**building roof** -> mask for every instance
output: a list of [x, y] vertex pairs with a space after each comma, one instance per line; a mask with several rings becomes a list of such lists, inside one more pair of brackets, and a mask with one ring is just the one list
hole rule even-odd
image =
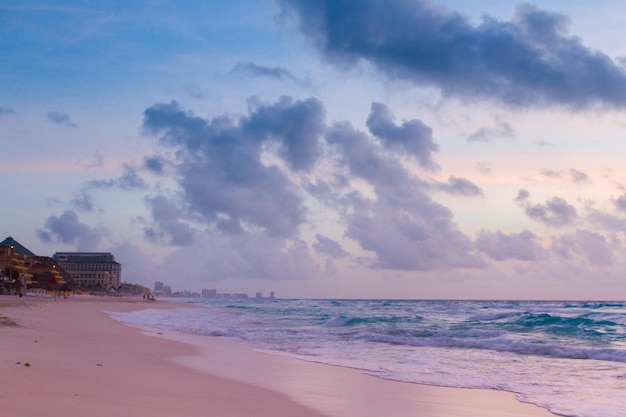
[[13, 250], [21, 255], [36, 256], [35, 254], [11, 237], [9, 235], [4, 241], [0, 242], [0, 246], [13, 246]]
[[118, 262], [115, 262], [114, 255], [108, 252], [58, 252], [53, 255], [53, 259], [57, 262], [62, 263], [109, 263], [118, 264]]

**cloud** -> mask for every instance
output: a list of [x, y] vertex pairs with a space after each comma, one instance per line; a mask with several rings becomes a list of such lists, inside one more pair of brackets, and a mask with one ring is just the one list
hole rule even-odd
[[476, 26], [465, 16], [427, 0], [404, 0], [385, 2], [374, 0], [352, 1], [322, 0], [313, 2], [304, 0], [281, 0], [284, 15], [297, 15], [300, 31], [311, 40], [330, 62], [345, 67], [353, 66], [362, 60], [371, 63], [390, 80], [406, 81], [418, 86], [435, 86], [445, 95], [463, 98], [485, 98], [512, 106], [526, 106], [542, 104], [563, 105], [573, 108], [583, 108], [598, 104], [623, 108], [626, 104], [626, 73], [623, 67], [605, 54], [585, 46], [579, 38], [568, 34], [569, 18], [563, 15], [542, 10], [527, 4], [519, 5], [511, 21], [501, 21], [485, 15]]
[[356, 189], [341, 198], [335, 199], [347, 227], [345, 235], [358, 242], [362, 248], [373, 253], [375, 258], [363, 257], [362, 262], [374, 268], [408, 270], [421, 270], [444, 269], [454, 267], [483, 267], [482, 260], [473, 251], [472, 243], [457, 227], [452, 221], [452, 213], [448, 208], [432, 200], [427, 193], [430, 185], [416, 177], [410, 175], [394, 154], [390, 154], [373, 138], [355, 129], [348, 123], [336, 123], [328, 132], [326, 139], [338, 156], [338, 162], [347, 169], [349, 178], [364, 180], [372, 186], [375, 197], [369, 197]]
[[75, 128], [78, 126], [73, 122], [72, 122], [68, 114], [64, 112], [59, 112], [55, 111], [53, 112], [49, 112], [46, 114], [48, 121], [67, 127], [71, 128]]
[[405, 121], [399, 126], [395, 124], [394, 115], [385, 104], [376, 102], [371, 104], [371, 111], [367, 121], [367, 126], [371, 134], [380, 139], [385, 147], [408, 153], [418, 158], [419, 162], [423, 167], [433, 169], [438, 167], [432, 160], [432, 154], [438, 151], [438, 147], [433, 140], [432, 129], [419, 120], [415, 119]]
[[198, 84], [191, 82], [189, 82], [185, 84], [185, 91], [192, 99], [199, 100], [206, 98], [206, 94]]
[[587, 184], [591, 182], [589, 176], [585, 173], [581, 171], [571, 168], [568, 172], [568, 177], [567, 179], [564, 172], [547, 169], [542, 169], [540, 173], [544, 177], [555, 180], [565, 180], [569, 179], [570, 182], [577, 184]]
[[450, 176], [447, 183], [440, 183], [436, 184], [436, 188], [449, 194], [466, 196], [470, 197], [483, 196], [483, 190], [468, 179], [452, 176]]
[[572, 168], [569, 171], [570, 178], [572, 182], [579, 184], [583, 184], [590, 183], [591, 181], [588, 175], [585, 173]]
[[166, 159], [156, 156], [148, 157], [144, 158], [144, 166], [150, 171], [156, 174], [161, 175], [165, 174], [165, 169]]
[[80, 222], [76, 213], [71, 210], [67, 210], [59, 216], [51, 216], [46, 219], [43, 229], [39, 229], [36, 231], [39, 238], [45, 243], [58, 242], [66, 244], [75, 244], [78, 250], [87, 251], [91, 251], [97, 249], [102, 238], [105, 234], [104, 230], [96, 228], [92, 228], [85, 224]]
[[182, 190], [187, 216], [198, 216], [205, 222], [214, 225], [224, 232], [237, 233], [247, 228], [258, 228], [271, 235], [285, 237], [296, 235], [299, 226], [305, 221], [305, 207], [296, 185], [277, 166], [263, 162], [264, 145], [275, 142], [278, 146], [278, 153], [290, 168], [297, 172], [311, 170], [320, 155], [319, 135], [323, 132], [324, 111], [320, 102], [314, 99], [297, 101], [284, 97], [274, 104], [266, 105], [251, 100], [249, 115], [237, 118], [222, 116], [211, 119], [200, 118], [184, 110], [175, 102], [154, 105], [144, 112], [144, 129], [146, 133], [158, 137], [162, 145], [177, 148], [177, 160], [170, 162], [174, 171], [174, 176]]
[[488, 142], [494, 139], [507, 138], [515, 138], [515, 132], [511, 125], [505, 121], [497, 120], [496, 122], [496, 126], [491, 128], [485, 127], [480, 128], [475, 132], [467, 137], [467, 141], [471, 143], [474, 142]]
[[259, 138], [263, 140], [276, 140], [281, 146], [279, 153], [294, 171], [311, 170], [321, 154], [319, 139], [325, 128], [324, 123], [325, 112], [322, 103], [316, 99], [311, 98], [306, 100], [294, 102], [291, 98], [283, 97], [274, 105], [264, 105], [256, 100], [249, 100], [251, 114], [247, 119], [242, 120], [246, 135]]
[[486, 175], [491, 174], [493, 170], [493, 166], [491, 162], [481, 161], [480, 161], [476, 163], [476, 167], [479, 173]]
[[100, 189], [104, 189], [117, 187], [123, 190], [132, 191], [147, 189], [147, 185], [143, 179], [138, 175], [137, 169], [126, 163], [123, 166], [123, 173], [118, 179], [98, 180], [93, 180], [86, 183], [86, 188], [89, 189], [93, 188]]
[[501, 261], [512, 259], [527, 261], [532, 261], [544, 258], [545, 254], [545, 249], [538, 244], [536, 235], [526, 229], [520, 233], [505, 234], [499, 230], [495, 233], [483, 230], [479, 232], [475, 243], [478, 250], [485, 253], [494, 260]]
[[347, 257], [349, 254], [343, 249], [339, 243], [331, 239], [320, 234], [316, 234], [316, 240], [318, 241], [313, 244], [313, 248], [320, 253], [327, 255], [334, 259], [343, 258]]
[[[161, 273], [162, 266], [152, 258], [145, 253], [139, 246], [134, 244], [129, 241], [124, 241], [106, 250], [114, 254], [116, 261], [123, 265], [123, 272], [122, 277], [123, 281], [144, 285], [151, 289], [156, 277], [162, 276]], [[180, 273], [180, 266], [177, 272]]]
[[[243, 245], [244, 240], [270, 239], [277, 250], [285, 251], [287, 246], [299, 254], [308, 250], [300, 240], [300, 227], [312, 221], [304, 204], [304, 198], [312, 199], [340, 218], [345, 237], [359, 244], [366, 254], [361, 261], [375, 268], [421, 270], [484, 266], [482, 257], [476, 253], [471, 240], [459, 230], [449, 209], [431, 199], [432, 184], [409, 172], [400, 160], [409, 153], [428, 166], [434, 166], [433, 152], [436, 148], [430, 128], [415, 120], [396, 124], [389, 109], [383, 104], [375, 103], [368, 119], [370, 134], [356, 129], [348, 122], [338, 122], [329, 127], [324, 124], [325, 110], [317, 99], [296, 100], [282, 96], [276, 103], [267, 104], [255, 99], [249, 100], [248, 114], [239, 116], [225, 115], [208, 118], [198, 117], [175, 102], [154, 105], [144, 112], [144, 132], [157, 138], [160, 144], [176, 151], [164, 153], [156, 167], [166, 164], [178, 186], [176, 198], [154, 197], [148, 200], [154, 223], [145, 229], [148, 239], [179, 245], [186, 243], [174, 238], [182, 230], [184, 237], [193, 223], [194, 237], [207, 233], [228, 245], [234, 242]], [[346, 256], [340, 244], [318, 234], [312, 248], [333, 258]], [[481, 191], [468, 180], [452, 176], [442, 187], [457, 194], [476, 195]], [[217, 258], [214, 262], [226, 271], [227, 267]]]
[[232, 70], [233, 73], [241, 74], [253, 77], [266, 77], [281, 81], [287, 80], [296, 81], [298, 80], [286, 69], [279, 67], [268, 67], [248, 62], [246, 63], [240, 62]]
[[0, 107], [0, 116], [7, 115], [14, 115], [15, 113], [15, 111], [13, 109], [5, 107]]
[[574, 233], [560, 236], [554, 239], [552, 245], [554, 251], [564, 258], [571, 259], [577, 256], [582, 256], [590, 264], [594, 266], [608, 266], [613, 264], [614, 258], [613, 252], [605, 237], [597, 233], [585, 230], [579, 230]]
[[520, 189], [516, 198], [515, 197], [515, 201], [521, 204], [526, 202], [530, 195], [528, 191], [524, 189]]
[[194, 281], [202, 282], [241, 279], [266, 280], [304, 280], [319, 277], [320, 267], [310, 256], [307, 246], [302, 242], [297, 240], [291, 242], [285, 239], [261, 234], [244, 233], [237, 235], [200, 234], [196, 236], [196, 244], [178, 249], [165, 259], [161, 268], [170, 273], [172, 280], [176, 280], [180, 270], [180, 265], [194, 265], [193, 269], [185, 272], [185, 282]]
[[559, 227], [565, 226], [573, 224], [578, 217], [576, 209], [565, 200], [559, 197], [553, 197], [544, 204], [532, 204], [528, 201], [529, 195], [528, 191], [523, 189], [519, 191], [515, 201], [524, 208], [526, 214], [532, 219], [548, 226]]
[[598, 227], [609, 232], [615, 232], [617, 231], [626, 232], [626, 219], [621, 217], [609, 214], [596, 209], [588, 209], [588, 212], [585, 217], [585, 220], [596, 227]]
[[356, 241], [365, 249], [374, 253], [376, 257], [363, 262], [369, 267], [384, 269], [411, 270], [433, 270], [455, 268], [479, 268], [484, 266], [481, 259], [473, 253], [473, 248], [470, 239], [460, 232], [452, 222], [452, 216], [448, 209], [428, 199], [424, 201], [413, 200], [413, 208], [394, 205], [382, 198], [375, 202], [362, 200], [354, 212], [345, 216], [348, 226], [346, 235]]
[[70, 204], [76, 208], [76, 209], [84, 211], [89, 212], [93, 211], [94, 207], [94, 200], [93, 196], [87, 193], [84, 189], [77, 197], [71, 200]]
[[88, 168], [101, 168], [104, 166], [103, 161], [104, 163], [104, 159], [100, 152], [96, 151], [94, 155], [94, 157], [93, 161], [85, 165]]
[[182, 217], [182, 211], [175, 202], [162, 196], [146, 197], [146, 201], [151, 211], [155, 224], [144, 229], [144, 234], [147, 239], [153, 242], [158, 242], [176, 246], [187, 246], [194, 243], [194, 232], [192, 228], [178, 219]]
[[559, 179], [562, 177], [562, 173], [557, 171], [546, 169], [542, 169], [540, 173], [543, 176], [552, 179]]
[[626, 193], [624, 193], [616, 199], [615, 204], [616, 208], [621, 211], [626, 211]]

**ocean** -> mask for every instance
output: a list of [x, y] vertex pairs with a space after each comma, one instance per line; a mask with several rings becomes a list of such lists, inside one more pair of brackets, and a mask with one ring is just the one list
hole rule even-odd
[[582, 417], [624, 417], [626, 410], [626, 303], [618, 302], [442, 301], [380, 300], [176, 299], [205, 308], [179, 308], [171, 310], [149, 310], [126, 313], [110, 313], [114, 318], [129, 324], [172, 330], [209, 336], [235, 338], [255, 349], [296, 357], [303, 360], [355, 368], [377, 377], [406, 382], [453, 387], [498, 389], [516, 393], [519, 400], [539, 405], [559, 415]]

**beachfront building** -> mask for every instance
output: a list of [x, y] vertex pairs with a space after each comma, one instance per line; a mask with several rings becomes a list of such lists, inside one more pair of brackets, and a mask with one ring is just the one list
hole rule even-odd
[[5, 280], [12, 281], [19, 278], [21, 275], [27, 276], [28, 280], [32, 279], [32, 275], [29, 270], [29, 266], [31, 259], [35, 257], [35, 254], [33, 253], [11, 237], [7, 237], [4, 241], [0, 242], [0, 276]]
[[58, 252], [54, 254], [53, 258], [71, 277], [76, 286], [85, 288], [94, 287], [99, 287], [107, 290], [120, 288], [121, 284], [121, 264], [115, 261], [114, 257], [111, 253], [95, 252]]
[[27, 288], [55, 289], [66, 284], [72, 284], [71, 279], [67, 273], [51, 258], [44, 256], [38, 256], [10, 236], [0, 243], [0, 292], [6, 292], [10, 285], [8, 285], [17, 279], [21, 279], [25, 280]]
[[28, 285], [34, 288], [54, 289], [63, 287], [67, 283], [71, 289], [72, 285], [72, 281], [71, 278], [52, 258], [43, 256], [35, 256], [31, 262], [29, 270], [32, 275], [32, 283]]

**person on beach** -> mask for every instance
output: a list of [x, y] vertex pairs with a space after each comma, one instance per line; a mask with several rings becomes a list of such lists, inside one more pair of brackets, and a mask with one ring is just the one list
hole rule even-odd
[[53, 292], [55, 302], [57, 299], [58, 291], [56, 287], [57, 287], [57, 283], [56, 280], [54, 276], [52, 276], [48, 281], [49, 286], [51, 287]]
[[17, 295], [20, 297], [22, 297], [22, 283], [21, 279], [15, 279], [14, 282], [15, 295]]
[[21, 297], [26, 294], [27, 284], [26, 276], [23, 274], [21, 274], [20, 277], [20, 292], [19, 297]]

